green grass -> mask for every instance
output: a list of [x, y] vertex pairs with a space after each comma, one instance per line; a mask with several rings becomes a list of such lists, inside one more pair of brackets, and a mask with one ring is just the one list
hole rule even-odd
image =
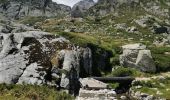
[[108, 86], [113, 89], [115, 89], [119, 87], [119, 83], [106, 83], [110, 85]]
[[20, 23], [25, 24], [30, 24], [28, 25], [33, 26], [35, 23], [44, 21], [46, 18], [47, 17], [41, 16], [37, 17], [27, 16], [29, 17], [25, 17], [19, 20]]
[[155, 61], [157, 67], [157, 71], [159, 72], [164, 71], [170, 71], [170, 55], [166, 55], [165, 52], [170, 52], [170, 47], [150, 47], [149, 49], [151, 50], [153, 58]]
[[[153, 79], [149, 81], [138, 81], [134, 83], [132, 89], [136, 91], [141, 91], [139, 92], [145, 93], [156, 96], [156, 97], [160, 97], [165, 98], [169, 100], [170, 98], [170, 78], [165, 78], [167, 79]], [[134, 87], [139, 85], [143, 87], [139, 89], [137, 89]], [[161, 91], [159, 92], [163, 94], [157, 94], [157, 91]], [[162, 84], [164, 85], [161, 85]]]
[[69, 95], [64, 92], [60, 92], [56, 91], [56, 89], [55, 88], [51, 88], [46, 86], [28, 85], [12, 85], [0, 84], [0, 100], [71, 100], [75, 99], [73, 97]]
[[56, 32], [58, 33], [54, 33], [62, 36], [63, 36], [69, 40], [73, 43], [80, 46], [86, 46], [86, 45], [91, 43], [92, 44], [97, 44], [98, 40], [97, 42], [97, 39], [91, 36], [85, 34], [79, 33], [64, 32]]
[[119, 77], [127, 77], [125, 76], [138, 77], [145, 76], [148, 74], [145, 74], [133, 68], [131, 68], [119, 67], [113, 71], [109, 74], [106, 76]]

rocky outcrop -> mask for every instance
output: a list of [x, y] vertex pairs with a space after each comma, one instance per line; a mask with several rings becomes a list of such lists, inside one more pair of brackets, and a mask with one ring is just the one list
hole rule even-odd
[[120, 64], [123, 66], [127, 67], [131, 67], [141, 70], [139, 71], [148, 72], [155, 72], [156, 70], [155, 63], [154, 65], [154, 60], [152, 58], [150, 50], [146, 50], [146, 46], [141, 44], [130, 44], [128, 45], [122, 46], [123, 50], [123, 54], [121, 55], [120, 56]]
[[[34, 28], [28, 28], [18, 24], [17, 23], [18, 27], [16, 25], [12, 31], [11, 32], [13, 33], [0, 33], [0, 83], [7, 83], [9, 84], [14, 83], [23, 84], [21, 83], [32, 84], [48, 84], [48, 83], [52, 84], [53, 80], [55, 86], [60, 86], [67, 89], [70, 89], [70, 86], [75, 86], [74, 84], [72, 85], [69, 83], [76, 82], [72, 80], [77, 78], [77, 79], [77, 83], [79, 78], [80, 70], [85, 70], [84, 74], [85, 73], [89, 75], [91, 73], [92, 63], [92, 54], [90, 49], [88, 48], [75, 47], [75, 46], [70, 44], [69, 41], [62, 37], [56, 36], [49, 33], [36, 30], [32, 29]], [[61, 77], [61, 82], [57, 83], [56, 84], [57, 79], [60, 79]], [[56, 63], [51, 62], [54, 57], [54, 62]], [[69, 88], [66, 87], [69, 85]]]
[[44, 16], [51, 17], [55, 16], [62, 17], [66, 16], [70, 14], [71, 8], [67, 6], [55, 3], [51, 0], [37, 0], [39, 1], [35, 0], [4, 0], [4, 2], [1, 2], [0, 5], [0, 13], [4, 14], [5, 16], [9, 18], [16, 19], [21, 18], [27, 16]]
[[88, 15], [91, 15], [89, 16], [94, 15], [104, 16], [111, 13], [115, 14], [113, 13], [116, 12], [117, 8], [122, 5], [124, 4], [128, 6], [134, 6], [139, 3], [139, 0], [98, 0], [98, 2], [94, 5], [96, 6], [91, 7], [89, 11], [88, 10]]
[[1, 26], [0, 25], [1, 29], [0, 27], [0, 32], [5, 33], [17, 33], [29, 31], [39, 31], [39, 29], [35, 29], [32, 27], [26, 25], [20, 24], [17, 23], [17, 24], [13, 22], [7, 21], [3, 21], [6, 23], [4, 24]]
[[169, 5], [169, 1], [168, 0], [164, 0], [163, 2], [160, 0], [156, 0], [158, 1], [150, 1], [141, 3], [141, 7], [145, 9], [144, 10], [155, 15], [163, 16], [164, 17], [168, 17], [166, 18], [170, 17], [169, 14], [169, 8], [168, 10], [169, 6], [168, 3]]
[[[56, 43], [60, 43], [60, 39], [59, 37], [57, 41], [57, 37], [54, 36], [49, 33], [38, 31], [27, 31], [29, 32], [15, 33], [11, 33], [7, 34], [1, 33], [3, 37], [2, 40], [3, 41], [2, 45], [2, 49], [0, 53], [0, 70], [1, 68], [0, 75], [1, 73], [0, 82], [3, 83], [28, 83], [35, 84], [35, 83], [39, 84], [43, 84], [45, 81], [46, 80], [45, 77], [47, 74], [48, 70], [50, 70], [51, 66], [49, 59], [50, 59], [50, 55], [56, 50], [54, 46], [54, 44]], [[63, 42], [66, 42], [64, 39]], [[50, 48], [50, 46], [53, 46], [53, 47]]]
[[73, 6], [71, 13], [72, 17], [83, 17], [85, 13], [90, 7], [94, 6], [95, 2], [92, 0], [83, 0], [79, 2]]
[[146, 0], [148, 1], [138, 0], [98, 0], [98, 1], [94, 6], [89, 9], [88, 14], [88, 15], [93, 16], [98, 16], [96, 15], [102, 16], [106, 16], [104, 15], [111, 14], [118, 15], [119, 11], [124, 10], [127, 8], [128, 9], [134, 10], [134, 9], [136, 6], [138, 10], [140, 8], [146, 11], [147, 12], [152, 13], [152, 14], [161, 16], [169, 18], [170, 17], [169, 14], [169, 8], [168, 10], [169, 6], [169, 1], [163, 1], [159, 0], [155, 1]]

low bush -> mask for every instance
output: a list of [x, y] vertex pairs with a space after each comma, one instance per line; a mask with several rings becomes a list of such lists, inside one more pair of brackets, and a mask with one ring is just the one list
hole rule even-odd
[[112, 73], [108, 76], [122, 77], [129, 76], [139, 76], [143, 74], [137, 70], [132, 68], [118, 67], [118, 68], [111, 72]]

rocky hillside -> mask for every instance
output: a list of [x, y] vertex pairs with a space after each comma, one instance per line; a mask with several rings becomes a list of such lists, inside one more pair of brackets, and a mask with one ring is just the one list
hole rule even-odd
[[72, 7], [72, 12], [71, 10], [72, 16], [73, 17], [81, 17], [86, 16], [84, 14], [87, 10], [93, 6], [94, 6], [95, 2], [92, 0], [85, 0], [81, 1], [76, 4]]
[[[119, 13], [119, 11], [123, 11], [123, 9], [130, 10], [132, 11], [135, 10], [143, 9], [145, 12], [160, 16], [169, 17], [169, 1], [167, 0], [155, 0], [157, 1], [149, 0], [144, 0], [146, 1], [140, 0], [99, 0], [97, 4], [95, 6], [91, 7], [89, 11], [87, 13], [90, 15], [101, 15], [101, 16], [112, 13]], [[137, 8], [139, 9], [136, 9]]]
[[51, 0], [38, 0], [40, 1], [34, 0], [1, 0], [0, 5], [0, 13], [4, 14], [6, 17], [14, 19], [18, 19], [26, 16], [42, 16], [53, 17], [57, 17], [55, 16], [60, 17], [69, 16], [71, 9], [70, 7], [64, 5], [58, 4], [54, 2]]
[[[169, 94], [169, 75], [163, 76], [170, 71], [170, 1], [168, 0], [99, 0], [96, 3], [92, 0], [83, 0], [74, 5], [73, 8], [55, 3], [50, 0], [26, 0], [2, 0], [0, 3], [0, 83], [15, 84], [30, 84], [45, 85], [56, 88], [59, 90], [65, 90], [83, 100], [84, 98], [99, 99], [99, 97], [107, 99], [117, 99], [126, 100], [137, 99], [142, 100], [146, 99], [153, 100], [164, 98], [170, 99]], [[118, 77], [117, 81], [115, 83], [115, 77]], [[7, 19], [7, 18], [14, 19], [13, 21]], [[98, 80], [106, 80], [102, 82]], [[160, 77], [156, 77], [157, 74]]]

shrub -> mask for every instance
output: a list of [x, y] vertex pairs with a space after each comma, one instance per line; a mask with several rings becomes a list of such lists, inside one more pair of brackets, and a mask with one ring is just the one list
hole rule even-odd
[[113, 89], [115, 89], [119, 87], [119, 83], [107, 83], [109, 84], [109, 88], [110, 87]]
[[119, 77], [132, 76], [140, 76], [142, 73], [136, 70], [137, 69], [129, 68], [120, 67], [118, 68], [113, 71], [112, 71], [110, 75], [112, 76]]
[[110, 62], [112, 66], [119, 65], [119, 55], [115, 55], [114, 57], [110, 58]]

